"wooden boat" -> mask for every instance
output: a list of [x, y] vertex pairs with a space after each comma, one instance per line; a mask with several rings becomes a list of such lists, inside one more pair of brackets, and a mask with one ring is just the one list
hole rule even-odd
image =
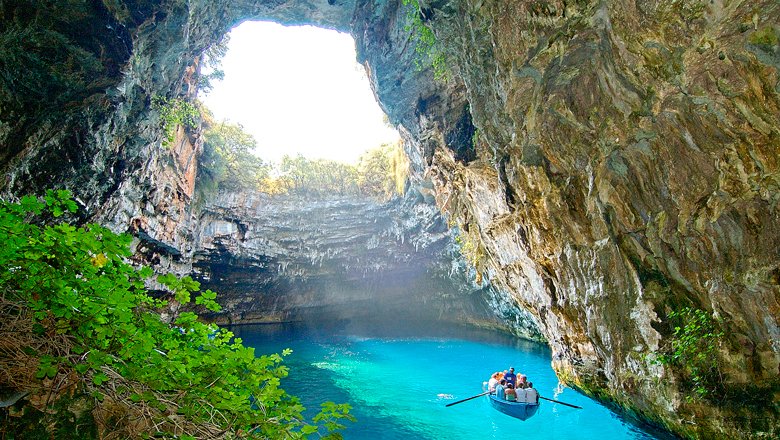
[[539, 404], [513, 402], [497, 398], [494, 394], [489, 394], [488, 396], [491, 406], [495, 409], [505, 414], [519, 419], [524, 421], [533, 416], [537, 411], [539, 407]]

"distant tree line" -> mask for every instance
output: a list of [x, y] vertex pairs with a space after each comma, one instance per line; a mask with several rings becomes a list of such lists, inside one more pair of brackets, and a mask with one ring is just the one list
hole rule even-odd
[[274, 195], [293, 195], [317, 198], [332, 196], [364, 196], [384, 201], [403, 192], [408, 173], [409, 164], [400, 143], [382, 145], [363, 154], [356, 165], [321, 159], [309, 159], [302, 156], [284, 156], [279, 165], [264, 161], [252, 152], [257, 146], [256, 140], [239, 125], [226, 122], [217, 122], [204, 110], [204, 149], [199, 160], [199, 178], [197, 189], [202, 197], [207, 197], [221, 189], [233, 190], [256, 191]]

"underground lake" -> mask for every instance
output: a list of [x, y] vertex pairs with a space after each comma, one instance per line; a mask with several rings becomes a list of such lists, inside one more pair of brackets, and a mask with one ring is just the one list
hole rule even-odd
[[[299, 323], [240, 325], [229, 328], [259, 355], [292, 351], [283, 361], [290, 371], [281, 384], [290, 393], [300, 398], [310, 417], [317, 413], [322, 402], [349, 403], [358, 422], [348, 423], [343, 435], [345, 439], [436, 439], [449, 440], [521, 438], [586, 440], [653, 439], [657, 437], [627, 422], [614, 412], [574, 390], [561, 385], [550, 366], [550, 352], [546, 346], [497, 333], [451, 325], [379, 325], [375, 322], [340, 321], [328, 323]], [[449, 407], [444, 405], [481, 393], [483, 384], [492, 372], [511, 367], [527, 375], [542, 396], [583, 407], [579, 410], [543, 400], [536, 415], [523, 422], [492, 409], [484, 396]]]

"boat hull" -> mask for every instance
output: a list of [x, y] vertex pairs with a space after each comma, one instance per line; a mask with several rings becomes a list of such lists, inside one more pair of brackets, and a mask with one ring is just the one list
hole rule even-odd
[[538, 403], [534, 404], [513, 402], [499, 399], [494, 395], [488, 395], [491, 406], [495, 409], [505, 414], [519, 419], [524, 421], [533, 416], [537, 411], [539, 407]]

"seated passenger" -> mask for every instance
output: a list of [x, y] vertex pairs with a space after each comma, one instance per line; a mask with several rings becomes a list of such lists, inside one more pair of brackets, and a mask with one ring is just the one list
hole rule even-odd
[[525, 390], [526, 394], [526, 399], [528, 403], [537, 404], [538, 404], [539, 400], [539, 396], [538, 392], [534, 387], [533, 389], [533, 385], [530, 381], [528, 384], [528, 388]]
[[500, 399], [505, 399], [505, 390], [506, 382], [503, 378], [496, 387], [496, 397]]
[[499, 382], [499, 377], [498, 379], [499, 373], [495, 372], [490, 378], [488, 382], [488, 389], [491, 393], [496, 391], [496, 387]]
[[509, 401], [517, 401], [517, 393], [513, 386], [512, 387], [511, 383], [507, 383], [507, 387], [505, 391], [506, 400]]
[[522, 374], [519, 374], [517, 380], [517, 387], [520, 388], [525, 388], [527, 385], [527, 379], [526, 375]]
[[517, 397], [517, 402], [520, 403], [528, 403], [526, 391], [526, 389], [519, 387], [515, 390]]

